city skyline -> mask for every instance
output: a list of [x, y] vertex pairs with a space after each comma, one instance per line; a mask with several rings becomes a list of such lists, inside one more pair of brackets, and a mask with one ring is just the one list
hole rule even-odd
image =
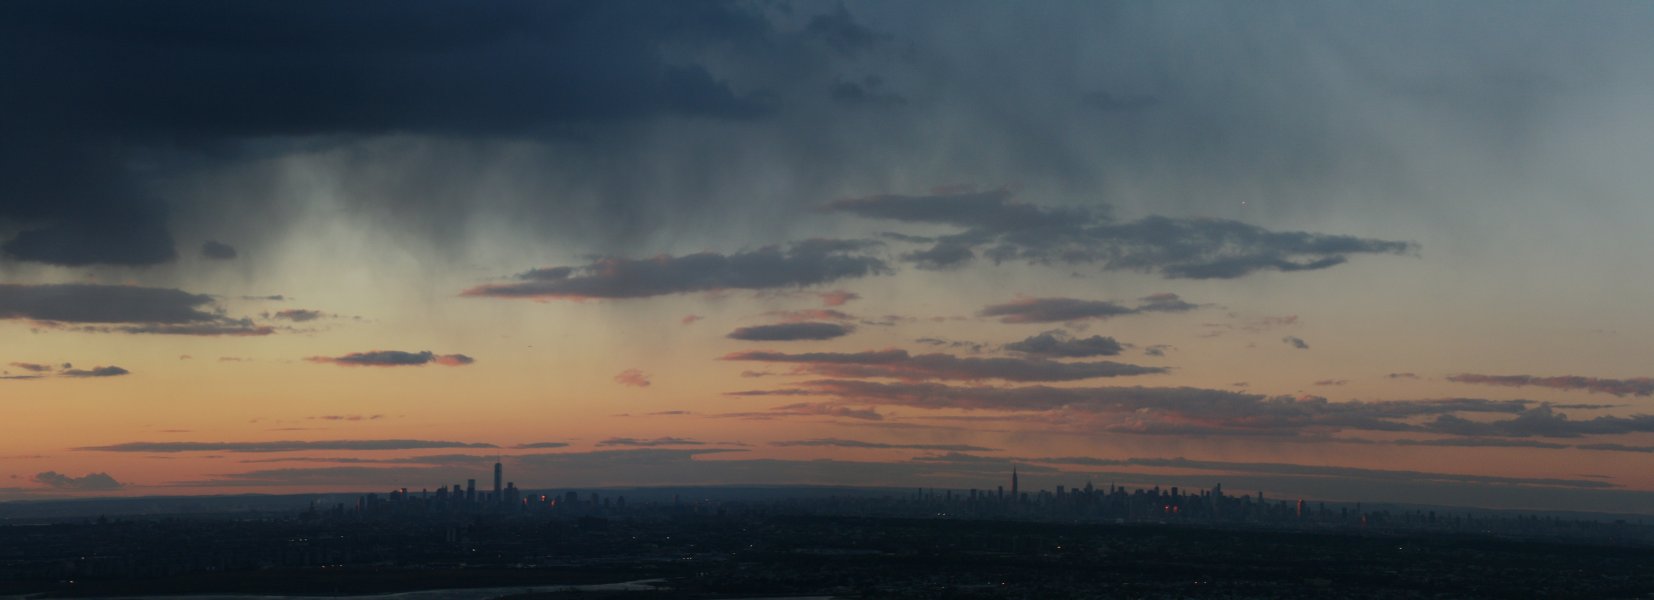
[[454, 11], [442, 3], [171, 4], [14, 2], [0, 10], [2, 108], [16, 118], [0, 141], [0, 501], [70, 497], [371, 491], [484, 477], [480, 493], [503, 497], [508, 489], [751, 484], [968, 488], [995, 473], [1016, 473], [1013, 488], [1045, 489], [1088, 477], [1133, 486], [1225, 487], [1312, 499], [1654, 514], [1654, 278], [1652, 118], [1654, 8], [1644, 5], [1273, 3], [659, 3], [501, 1], [490, 10]]

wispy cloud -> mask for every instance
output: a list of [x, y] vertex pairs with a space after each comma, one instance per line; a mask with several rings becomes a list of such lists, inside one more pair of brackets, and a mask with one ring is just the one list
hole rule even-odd
[[1119, 355], [1125, 346], [1113, 338], [1096, 335], [1085, 338], [1077, 338], [1062, 330], [1052, 330], [1005, 345], [1003, 349], [1030, 355], [1054, 358], [1076, 358]]
[[625, 370], [617, 374], [613, 377], [613, 381], [619, 384], [632, 387], [646, 387], [650, 386], [652, 382], [647, 375], [639, 369], [634, 368]]
[[1621, 397], [1629, 395], [1646, 397], [1654, 394], [1654, 378], [1646, 377], [1623, 379], [1602, 378], [1571, 375], [1557, 376], [1513, 375], [1490, 375], [1463, 373], [1448, 376], [1446, 380], [1459, 383], [1515, 387], [1538, 387], [1563, 390], [1610, 394]]
[[941, 353], [912, 355], [904, 350], [893, 349], [853, 353], [807, 353], [793, 354], [765, 351], [736, 352], [723, 356], [722, 360], [796, 364], [803, 371], [835, 377], [875, 377], [911, 380], [974, 380], [997, 379], [1012, 381], [1064, 381], [1164, 373], [1167, 369], [1107, 361], [1087, 362], [1061, 362], [1040, 358], [993, 358], [959, 357]]
[[377, 367], [418, 366], [429, 364], [438, 364], [448, 366], [463, 366], [476, 362], [471, 357], [461, 354], [438, 355], [430, 351], [409, 352], [400, 351], [374, 350], [372, 351], [350, 353], [339, 357], [313, 356], [305, 359], [311, 362], [354, 367], [358, 366]]
[[680, 256], [662, 256], [650, 259], [605, 258], [580, 268], [562, 267], [537, 269], [520, 274], [514, 282], [483, 285], [466, 290], [462, 295], [477, 297], [560, 299], [604, 299], [637, 298], [693, 292], [736, 289], [762, 290], [806, 286], [891, 272], [883, 261], [864, 252], [873, 244], [861, 241], [816, 239], [796, 243], [784, 248], [774, 246], [726, 255], [710, 252]]
[[650, 439], [642, 439], [626, 437], [614, 437], [597, 442], [597, 446], [659, 447], [664, 446], [695, 446], [706, 445], [705, 442], [686, 438], [672, 437], [662, 437]]
[[997, 317], [1003, 323], [1049, 323], [1111, 318], [1119, 316], [1160, 312], [1182, 312], [1192, 310], [1199, 306], [1184, 301], [1175, 294], [1165, 293], [1145, 297], [1134, 307], [1110, 301], [1081, 300], [1070, 298], [1024, 298], [1005, 303], [986, 306], [978, 314], [988, 317]]
[[856, 329], [852, 326], [838, 323], [814, 322], [796, 322], [744, 327], [736, 329], [726, 336], [731, 339], [747, 341], [800, 341], [833, 339], [850, 334]]
[[1012, 192], [1004, 188], [990, 191], [949, 191], [928, 195], [882, 195], [836, 200], [827, 208], [869, 218], [915, 223], [950, 225], [964, 229], [960, 233], [939, 237], [930, 248], [909, 253], [902, 258], [923, 268], [953, 268], [983, 257], [996, 262], [1019, 260], [1035, 263], [1099, 264], [1105, 269], [1156, 272], [1168, 278], [1228, 279], [1266, 270], [1287, 272], [1324, 269], [1344, 263], [1353, 254], [1403, 254], [1416, 250], [1412, 243], [1293, 231], [1279, 232], [1225, 219], [1152, 217], [1126, 223], [1111, 221], [1104, 210], [1044, 207], [1016, 200]]
[[452, 448], [496, 448], [494, 444], [404, 439], [382, 439], [376, 440], [263, 441], [259, 442], [150, 442], [144, 441], [98, 446], [76, 447], [76, 451], [92, 451], [134, 453], [221, 452], [244, 453], [286, 452], [320, 450], [348, 450], [365, 451]]
[[812, 439], [771, 442], [771, 446], [784, 447], [833, 447], [867, 449], [893, 449], [960, 452], [980, 452], [995, 451], [993, 448], [962, 444], [885, 443], [833, 438], [818, 438]]

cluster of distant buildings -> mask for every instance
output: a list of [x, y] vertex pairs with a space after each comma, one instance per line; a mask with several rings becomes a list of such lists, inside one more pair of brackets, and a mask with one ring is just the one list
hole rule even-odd
[[525, 493], [512, 482], [503, 482], [503, 465], [495, 462], [492, 491], [476, 490], [476, 480], [413, 492], [404, 487], [385, 495], [367, 494], [358, 498], [353, 509], [338, 504], [331, 510], [333, 517], [454, 514], [617, 516], [653, 511], [729, 514], [752, 510], [801, 514], [986, 519], [1051, 520], [1130, 523], [1171, 522], [1256, 525], [1272, 527], [1483, 532], [1565, 537], [1603, 537], [1605, 528], [1621, 528], [1609, 537], [1654, 538], [1649, 528], [1639, 523], [1605, 523], [1575, 519], [1467, 511], [1439, 514], [1434, 510], [1365, 510], [1361, 503], [1329, 505], [1300, 499], [1269, 499], [1263, 494], [1227, 495], [1220, 483], [1208, 489], [1099, 487], [1087, 482], [1082, 486], [1024, 491], [1014, 465], [1007, 485], [986, 489], [916, 489], [906, 494], [885, 490], [846, 489], [841, 493], [803, 493], [789, 497], [729, 497], [719, 501], [684, 502], [675, 495], [670, 505], [650, 503], [628, 509], [626, 497], [568, 491], [558, 494]]
[[[468, 479], [464, 487], [456, 483], [451, 486], [438, 486], [434, 492], [427, 488], [414, 493], [407, 488], [394, 490], [383, 496], [370, 493], [358, 497], [353, 510], [357, 514], [414, 513], [474, 513], [481, 512], [510, 513], [527, 511], [532, 512], [579, 507], [597, 507], [625, 509], [626, 497], [604, 498], [593, 492], [584, 502], [576, 491], [569, 491], [561, 495], [524, 494], [514, 483], [503, 480], [503, 464], [497, 461], [493, 467], [493, 491], [477, 490], [476, 479]], [[344, 506], [337, 506], [335, 512], [344, 512]]]

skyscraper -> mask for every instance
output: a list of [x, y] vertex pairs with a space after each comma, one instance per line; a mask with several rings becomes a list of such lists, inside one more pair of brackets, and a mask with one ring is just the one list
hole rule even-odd
[[1011, 491], [1013, 503], [1019, 502], [1020, 498], [1019, 491], [1019, 480], [1016, 467], [1013, 463], [1013, 471], [1011, 481]]
[[492, 499], [495, 503], [500, 503], [504, 501], [502, 493], [502, 464], [498, 459], [494, 466], [493, 494]]

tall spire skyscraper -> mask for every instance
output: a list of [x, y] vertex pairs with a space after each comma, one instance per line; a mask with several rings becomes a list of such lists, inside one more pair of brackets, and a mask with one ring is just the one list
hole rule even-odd
[[502, 464], [498, 458], [494, 466], [493, 494], [492, 499], [495, 503], [503, 502], [502, 487]]
[[1020, 502], [1019, 485], [1019, 480], [1016, 465], [1013, 463], [1013, 471], [1011, 481], [1011, 485], [1012, 499], [1013, 503]]

